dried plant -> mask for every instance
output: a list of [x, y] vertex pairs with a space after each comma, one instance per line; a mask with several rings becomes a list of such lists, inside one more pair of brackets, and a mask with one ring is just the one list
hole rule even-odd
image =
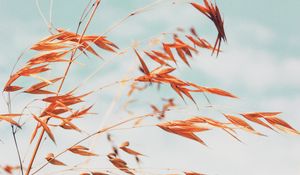
[[[40, 174], [41, 170], [49, 169], [53, 166], [62, 166], [61, 171], [56, 173], [69, 172], [73, 174], [90, 175], [123, 174], [141, 174], [147, 172], [140, 161], [149, 156], [136, 150], [135, 145], [131, 146], [129, 141], [114, 140], [109, 132], [125, 129], [124, 125], [130, 129], [150, 126], [159, 128], [171, 134], [175, 134], [207, 146], [205, 141], [197, 134], [214, 129], [221, 129], [237, 140], [241, 141], [236, 131], [241, 130], [260, 136], [265, 135], [255, 129], [250, 123], [257, 124], [272, 130], [296, 134], [300, 133], [289, 124], [279, 118], [280, 112], [227, 113], [215, 108], [209, 99], [207, 94], [211, 94], [231, 98], [239, 98], [231, 93], [219, 88], [209, 87], [186, 81], [173, 74], [179, 69], [177, 65], [183, 63], [192, 68], [191, 58], [198, 57], [200, 52], [210, 52], [219, 54], [221, 50], [221, 42], [226, 41], [226, 37], [224, 29], [224, 23], [217, 5], [212, 4], [209, 0], [190, 2], [190, 8], [196, 8], [195, 13], [204, 14], [215, 24], [217, 35], [214, 45], [199, 36], [195, 28], [188, 26], [181, 26], [179, 32], [173, 32], [164, 40], [156, 41], [156, 47], [146, 48], [141, 45], [137, 45], [127, 48], [119, 48], [117, 43], [109, 39], [108, 33], [128, 19], [155, 7], [161, 2], [157, 1], [147, 6], [134, 11], [100, 35], [88, 35], [87, 31], [97, 11], [101, 6], [101, 0], [90, 0], [85, 8], [75, 32], [60, 28], [55, 28], [49, 23], [50, 35], [34, 44], [30, 48], [27, 52], [31, 52], [36, 55], [31, 57], [22, 54], [3, 88], [3, 93], [5, 97], [9, 113], [0, 115], [0, 120], [11, 124], [15, 142], [16, 149], [18, 153], [19, 164], [15, 166], [7, 165], [1, 167], [4, 173], [13, 174], [19, 172], [23, 175]], [[73, 86], [65, 83], [71, 72], [71, 66], [80, 62], [89, 63], [87, 57], [91, 59], [108, 60], [101, 55], [110, 53], [114, 56], [122, 55], [126, 52], [135, 55], [129, 59], [138, 61], [137, 76], [115, 81], [99, 88], [91, 87], [86, 93], [82, 87], [94, 74], [90, 76], [85, 80], [75, 80], [83, 82], [78, 86]], [[123, 105], [122, 109], [130, 117], [123, 119], [113, 119], [114, 124], [103, 127], [91, 133], [84, 132], [77, 121], [90, 115], [98, 115], [97, 110], [92, 103], [85, 99], [118, 84], [128, 87], [127, 101]], [[186, 116], [176, 120], [168, 119], [168, 112], [186, 108], [178, 103], [182, 99], [185, 103], [194, 102], [195, 108], [199, 108], [195, 94], [203, 94], [207, 101], [208, 105], [220, 113], [221, 118], [217, 119], [207, 116], [200, 116], [199, 111], [192, 116]], [[139, 99], [133, 99], [135, 95], [147, 90], [155, 85], [159, 88], [165, 85], [176, 94], [177, 98], [163, 97], [161, 104], [147, 104], [143, 114], [139, 115], [131, 109]], [[59, 145], [62, 140], [55, 140], [59, 133], [52, 130], [57, 126], [72, 137], [73, 133], [66, 131], [71, 130], [81, 133], [84, 137], [68, 147], [46, 155], [39, 154], [39, 150], [46, 148], [42, 143], [44, 138], [50, 138], [53, 143]], [[111, 164], [113, 168], [101, 167], [101, 163], [98, 169], [91, 169], [65, 163], [63, 154], [74, 154], [74, 156], [83, 157], [88, 161], [93, 157], [102, 157]], [[22, 135], [22, 129], [29, 123], [34, 123], [35, 127], [31, 128], [30, 144], [35, 146], [28, 152], [29, 158], [25, 160], [18, 150], [26, 147], [18, 145], [16, 134]], [[111, 146], [111, 151], [100, 153], [85, 144], [92, 138], [107, 133], [108, 143], [103, 143]], [[30, 103], [23, 105], [23, 111], [14, 113], [11, 108], [12, 102], [21, 92], [31, 99]], [[165, 169], [164, 171], [172, 170], [173, 174], [200, 175], [201, 173], [192, 171]], [[122, 157], [123, 153], [133, 157], [139, 167], [134, 167], [127, 163], [126, 157]], [[45, 157], [45, 162], [36, 163], [37, 157]], [[189, 32], [185, 32], [184, 28], [190, 28]], [[121, 60], [122, 64], [126, 64], [126, 60]], [[115, 142], [120, 142], [116, 147]], [[24, 65], [20, 62], [25, 60]], [[13, 94], [15, 98], [11, 98]]]

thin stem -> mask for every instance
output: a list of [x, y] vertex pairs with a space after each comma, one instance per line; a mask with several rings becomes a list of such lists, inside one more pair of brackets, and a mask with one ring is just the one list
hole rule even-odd
[[[139, 116], [127, 119], [118, 123], [112, 125], [104, 128], [93, 133], [78, 141], [66, 149], [59, 153], [55, 156], [52, 158], [54, 159], [58, 157], [66, 152], [67, 152], [70, 147], [73, 147], [93, 137], [99, 134], [104, 133], [112, 129], [129, 122], [135, 120], [142, 118], [148, 117], [152, 116], [151, 117], [155, 115], [156, 114], [148, 114], [140, 116]], [[37, 173], [38, 172], [50, 163], [48, 162], [42, 165], [42, 166], [32, 173], [32, 175]]]
[[25, 49], [20, 55], [17, 59], [13, 66], [13, 67], [10, 73], [10, 77], [12, 75], [17, 65], [22, 57], [25, 53], [27, 49]]
[[[110, 32], [123, 23], [131, 17], [143, 12], [144, 11], [148, 10], [159, 4], [162, 0], [157, 0], [141, 8], [135, 10], [120, 20], [116, 23], [111, 26], [105, 31], [100, 35], [91, 42], [95, 42], [102, 38], [102, 37]], [[85, 47], [83, 47], [79, 54], [73, 59], [76, 60], [80, 55], [84, 53], [84, 51], [89, 47], [87, 46]]]
[[36, 6], [40, 15], [42, 18], [48, 29], [49, 33], [53, 34], [52, 33], [51, 30], [51, 26], [50, 22], [48, 22], [40, 7], [39, 0], [34, 1], [36, 2]]
[[[22, 175], [24, 174], [23, 170], [23, 166], [22, 162], [19, 148], [18, 143], [16, 137], [15, 126], [13, 125], [11, 125], [12, 132], [14, 143], [16, 150], [18, 158], [20, 168]], [[10, 93], [8, 93], [8, 103], [7, 101], [8, 112], [10, 113], [12, 112], [12, 108], [11, 99]]]
[[134, 78], [129, 78], [131, 79], [126, 79], [113, 82], [102, 86], [97, 88], [94, 90], [93, 91], [93, 92], [97, 92], [101, 90], [112, 86], [120, 83], [124, 83], [128, 82], [132, 80], [134, 80]]
[[52, 18], [53, 14], [52, 16], [53, 8], [53, 0], [50, 0], [50, 4], [49, 7], [50, 5], [49, 10], [49, 17], [50, 31], [52, 30], [53, 26], [52, 22]]
[[110, 27], [104, 32], [99, 36], [104, 36], [106, 34], [110, 32], [123, 23], [128, 19], [133, 16], [135, 16], [135, 15], [147, 10], [155, 6], [161, 2], [163, 0], [157, 0], [147, 5], [132, 12], [128, 15], [121, 19], [121, 20], [114, 24]]
[[[30, 172], [34, 161], [41, 143], [43, 136], [45, 132], [45, 129], [43, 128], [34, 150], [30, 161], [28, 167], [26, 174], [27, 175], [29, 175]], [[70, 61], [64, 73], [63, 79], [62, 80], [57, 91], [57, 95], [59, 94], [62, 88], [66, 78], [68, 74], [73, 61], [72, 61], [76, 52], [78, 48], [77, 46], [74, 51], [72, 53], [70, 59]], [[92, 13], [91, 14], [89, 19], [84, 29], [78, 42], [79, 43], [80, 43], [91, 21], [94, 16], [97, 9], [101, 1], [102, 0], [96, 0], [96, 4]]]
[[108, 61], [102, 64], [91, 74], [77, 85], [74, 91], [78, 89], [85, 84], [92, 78], [102, 69], [105, 67], [103, 66], [105, 66], [110, 62]]
[[[73, 59], [77, 50], [78, 50], [78, 47], [76, 47], [76, 48], [72, 53], [69, 64], [68, 65], [65, 72], [62, 80], [60, 85], [58, 89], [58, 94], [61, 91], [62, 87], [67, 76], [73, 61]], [[83, 32], [82, 33], [80, 38], [78, 42], [80, 45], [80, 41], [81, 42], [84, 35], [93, 17], [101, 1], [102, 0], [97, 0], [96, 2], [98, 3], [96, 4], [94, 9], [85, 27]]]
[[14, 142], [16, 149], [19, 163], [21, 174], [24, 175], [24, 173], [22, 161], [20, 152], [18, 144], [16, 137], [16, 134], [14, 130], [15, 130], [14, 127], [16, 126], [11, 125], [12, 132], [13, 136]]
[[40, 136], [36, 145], [34, 149], [34, 151], [32, 155], [32, 157], [28, 166], [28, 168], [26, 172], [26, 175], [29, 175], [31, 169], [34, 162], [35, 158], [40, 146], [43, 136], [45, 132], [45, 131], [46, 130], [42, 129]]
[[76, 34], [78, 34], [80, 27], [82, 23], [92, 8], [95, 4], [94, 2], [90, 8], [88, 8], [90, 5], [92, 1], [93, 0], [90, 0], [82, 13], [82, 14], [78, 23], [76, 31]]

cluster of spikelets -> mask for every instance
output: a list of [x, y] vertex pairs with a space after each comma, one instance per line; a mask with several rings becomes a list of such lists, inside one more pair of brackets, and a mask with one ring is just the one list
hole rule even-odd
[[[10, 75], [9, 79], [5, 85], [3, 91], [9, 94], [20, 91], [35, 96], [39, 95], [40, 102], [46, 104], [39, 114], [31, 113], [31, 117], [36, 121], [36, 126], [33, 130], [30, 143], [34, 141], [38, 132], [40, 131], [40, 136], [37, 142], [36, 147], [31, 160], [27, 168], [27, 175], [31, 171], [33, 163], [43, 135], [46, 132], [50, 139], [55, 143], [55, 134], [51, 131], [51, 127], [60, 127], [66, 130], [70, 130], [81, 131], [81, 129], [72, 122], [91, 113], [92, 106], [77, 108], [72, 106], [82, 103], [85, 97], [94, 93], [94, 91], [87, 92], [84, 94], [76, 94], [77, 88], [61, 94], [61, 89], [68, 74], [70, 66], [78, 59], [81, 54], [90, 54], [101, 58], [101, 56], [93, 47], [98, 47], [102, 51], [115, 53], [119, 50], [118, 46], [104, 36], [90, 35], [85, 35], [85, 31], [81, 34], [75, 33], [62, 29], [56, 29], [56, 33], [40, 41], [32, 46], [31, 50], [37, 51], [39, 54], [29, 59], [25, 65]], [[166, 84], [184, 100], [187, 98], [193, 101], [197, 105], [193, 97], [193, 93], [213, 94], [233, 98], [237, 98], [235, 95], [222, 89], [207, 87], [182, 80], [172, 75], [172, 73], [177, 70], [176, 66], [180, 60], [190, 67], [189, 59], [199, 52], [200, 49], [205, 49], [215, 53], [219, 54], [222, 41], [226, 41], [226, 36], [224, 30], [224, 23], [219, 11], [218, 7], [207, 0], [204, 0], [204, 5], [197, 3], [191, 3], [191, 5], [210, 19], [215, 25], [218, 33], [214, 46], [199, 36], [193, 27], [182, 39], [175, 33], [174, 33], [172, 42], [160, 42], [161, 49], [157, 50], [143, 51], [143, 56], [136, 48], [132, 49], [140, 63], [140, 68], [142, 75], [134, 78], [130, 85], [129, 97], [135, 91], [141, 91], [146, 89], [148, 84]], [[231, 136], [240, 141], [236, 133], [238, 129], [258, 135], [264, 135], [253, 128], [248, 122], [252, 122], [273, 130], [277, 129], [286, 132], [298, 134], [300, 133], [287, 123], [278, 117], [281, 112], [253, 112], [251, 113], [229, 114], [222, 113], [226, 121], [218, 121], [209, 117], [199, 116], [193, 116], [187, 119], [159, 122], [156, 126], [167, 132], [181, 136], [198, 142], [206, 146], [206, 144], [196, 133], [207, 131], [216, 128], [220, 128]], [[129, 119], [95, 132], [77, 143], [58, 154], [49, 153], [45, 158], [47, 162], [41, 167], [35, 171], [35, 173], [45, 167], [48, 163], [58, 166], [64, 166], [67, 164], [56, 158], [67, 151], [80, 156], [99, 156], [88, 148], [79, 144], [83, 141], [95, 135], [106, 132], [125, 123], [135, 120], [135, 126], [139, 125], [145, 117], [154, 116], [161, 120], [166, 118], [166, 112], [176, 106], [172, 99], [168, 99], [161, 109], [154, 105], [150, 105], [154, 112], [146, 115]], [[129, 142], [127, 141], [117, 147], [113, 146], [113, 151], [107, 154], [107, 158], [110, 163], [122, 172], [133, 175], [136, 173], [135, 169], [128, 167], [126, 161], [121, 159], [117, 151], [121, 150], [135, 157], [138, 163], [145, 154], [140, 153], [129, 147]], [[55, 66], [55, 64], [66, 64], [67, 67], [62, 77], [45, 78], [43, 73], [51, 71], [51, 66]], [[0, 119], [20, 128], [23, 126], [13, 118], [21, 117], [24, 114], [11, 114], [1, 114]], [[18, 84], [17, 80], [28, 77], [38, 80], [38, 82], [27, 87]], [[97, 171], [82, 172], [81, 175], [103, 175], [110, 174], [109, 170], [101, 172]], [[1, 167], [7, 173], [12, 174], [14, 170], [19, 170], [20, 166], [16, 167], [10, 166]], [[159, 65], [151, 70], [147, 65], [145, 57]], [[182, 171], [181, 174], [190, 175], [200, 175], [200, 173]], [[94, 6], [94, 10], [91, 15], [90, 20], [101, 1], [95, 1]], [[49, 90], [48, 87], [52, 86], [58, 83], [58, 87], [56, 91]], [[141, 87], [137, 84], [144, 84], [147, 86]], [[113, 142], [109, 136], [108, 141]], [[61, 124], [54, 124], [58, 122]]]

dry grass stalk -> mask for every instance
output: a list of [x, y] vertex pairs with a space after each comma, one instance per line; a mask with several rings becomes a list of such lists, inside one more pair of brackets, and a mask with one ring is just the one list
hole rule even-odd
[[[101, 0], [90, 0], [82, 13], [76, 32], [72, 32], [61, 28], [53, 28], [52, 24], [44, 18], [52, 34], [33, 45], [29, 48], [39, 53], [35, 56], [29, 58], [21, 68], [15, 70], [21, 58], [19, 58], [8, 80], [4, 86], [3, 91], [8, 96], [7, 105], [9, 110], [9, 114], [0, 114], [0, 119], [11, 124], [14, 136], [17, 131], [16, 127], [21, 128], [22, 124], [14, 118], [28, 117], [25, 112], [20, 114], [11, 112], [11, 93], [22, 92], [35, 99], [30, 103], [38, 101], [41, 109], [39, 113], [31, 111], [29, 104], [25, 106], [23, 111], [28, 111], [32, 120], [37, 124], [32, 133], [30, 143], [34, 142], [38, 133], [39, 135], [33, 149], [25, 173], [23, 169], [24, 164], [20, 157], [17, 142], [15, 143], [19, 156], [20, 166], [7, 165], [0, 168], [5, 172], [12, 175], [14, 171], [20, 170], [22, 174], [37, 174], [49, 164], [56, 166], [67, 166], [64, 162], [56, 158], [69, 152], [78, 156], [92, 157], [101, 155], [95, 152], [88, 147], [80, 145], [94, 136], [116, 130], [121, 130], [120, 126], [133, 123], [132, 128], [142, 127], [141, 123], [148, 119], [156, 119], [156, 123], [148, 126], [157, 127], [169, 133], [178, 135], [195, 141], [203, 145], [207, 145], [197, 134], [216, 128], [221, 129], [239, 141], [236, 130], [241, 130], [261, 136], [265, 136], [249, 124], [254, 123], [275, 131], [279, 131], [300, 135], [299, 131], [283, 120], [279, 118], [280, 112], [256, 112], [227, 114], [219, 111], [226, 121], [218, 120], [205, 116], [193, 116], [186, 119], [174, 120], [169, 120], [168, 111], [176, 110], [177, 104], [173, 98], [163, 99], [162, 107], [156, 104], [149, 104], [152, 111], [148, 114], [139, 116], [130, 111], [125, 109], [131, 116], [92, 133], [56, 154], [50, 153], [45, 157], [46, 161], [39, 167], [32, 168], [38, 154], [38, 150], [43, 148], [41, 144], [45, 134], [55, 143], [60, 144], [55, 138], [56, 133], [52, 131], [53, 127], [59, 127], [65, 131], [70, 130], [82, 132], [81, 128], [75, 124], [76, 120], [88, 116], [94, 110], [93, 105], [83, 106], [82, 103], [86, 103], [84, 99], [105, 88], [109, 89], [113, 85], [121, 84], [129, 88], [127, 105], [132, 101], [133, 92], [138, 93], [145, 91], [155, 83], [158, 87], [168, 85], [185, 103], [188, 98], [198, 107], [197, 101], [194, 97], [194, 93], [200, 93], [204, 95], [211, 107], [212, 106], [206, 94], [210, 94], [237, 99], [235, 95], [222, 89], [203, 86], [179, 78], [173, 75], [178, 69], [177, 65], [182, 63], [191, 68], [190, 61], [199, 53], [206, 50], [219, 53], [222, 41], [226, 41], [226, 35], [224, 29], [224, 23], [217, 5], [212, 4], [209, 0], [203, 0], [204, 6], [196, 2], [190, 3], [213, 22], [218, 32], [214, 46], [199, 36], [195, 28], [190, 28], [190, 33], [186, 33], [182, 27], [178, 28], [179, 32], [185, 34], [182, 36], [176, 32], [172, 33], [172, 40], [164, 41], [156, 41], [160, 48], [145, 49], [139, 46], [132, 48], [132, 52], [136, 57], [141, 75], [132, 78], [114, 82], [102, 87], [78, 95], [76, 91], [82, 87], [78, 86], [64, 93], [68, 88], [64, 84], [70, 73], [70, 68], [82, 54], [98, 58], [103, 58], [94, 47], [98, 47], [102, 52], [110, 52], [118, 55], [119, 47], [105, 36], [114, 29], [131, 17], [159, 6], [161, 0], [155, 1], [147, 6], [134, 11], [99, 35], [87, 35], [87, 30], [101, 4]], [[109, 134], [108, 139], [112, 146], [113, 153], [106, 153], [107, 160], [115, 167], [111, 169], [106, 169], [99, 171], [90, 170], [80, 173], [84, 175], [105, 175], [111, 172], [121, 172], [133, 175], [141, 171], [137, 168], [130, 168], [125, 159], [120, 157], [119, 151], [134, 157], [139, 166], [145, 155], [130, 147], [128, 140], [117, 147], [112, 144], [112, 139]], [[60, 77], [44, 77], [45, 73], [53, 71], [52, 68], [58, 64], [67, 64]], [[25, 87], [27, 85], [18, 85], [18, 79], [30, 78], [38, 82]], [[176, 169], [177, 174], [194, 175], [201, 175], [201, 173]], [[83, 30], [79, 35], [80, 26], [86, 21]], [[96, 73], [92, 73], [85, 82], [89, 80]], [[78, 171], [75, 165], [70, 171]], [[56, 83], [58, 89], [53, 88]]]

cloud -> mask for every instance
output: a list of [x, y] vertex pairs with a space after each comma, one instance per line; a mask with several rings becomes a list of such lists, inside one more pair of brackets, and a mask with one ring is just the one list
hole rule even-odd
[[[198, 70], [214, 80], [216, 80], [230, 88], [241, 86], [247, 91], [262, 94], [268, 93], [268, 91], [282, 88], [293, 88], [300, 87], [300, 82], [295, 80], [298, 78], [296, 76], [300, 74], [300, 69], [297, 68], [300, 66], [300, 58], [296, 57], [280, 57], [276, 55], [276, 51], [270, 51], [267, 49], [257, 48], [243, 43], [249, 41], [239, 37], [239, 34], [235, 35], [230, 31], [229, 31], [232, 38], [230, 38], [231, 42], [226, 45], [219, 57], [215, 59], [211, 59], [209, 54], [200, 55], [196, 62], [194, 63]], [[265, 32], [256, 31], [260, 28], [264, 31], [271, 30], [264, 27], [256, 27], [259, 25], [254, 25], [252, 30], [251, 26], [248, 26], [246, 30], [239, 31], [247, 36], [250, 31], [261, 33], [256, 36], [250, 34], [251, 37], [259, 43], [260, 41], [255, 39], [262, 37], [260, 35]], [[281, 95], [286, 95], [288, 92], [283, 91]], [[272, 37], [266, 36], [265, 38], [272, 40]]]
[[[254, 22], [234, 21], [229, 21], [228, 26], [235, 26], [235, 28], [228, 28], [229, 43], [223, 47], [223, 51], [218, 58], [212, 58], [209, 53], [203, 52], [192, 62], [193, 71], [182, 66], [180, 71], [184, 73], [179, 76], [183, 78], [203, 79], [204, 85], [218, 87], [230, 90], [243, 98], [233, 107], [237, 110], [243, 109], [250, 110], [254, 109], [263, 110], [284, 111], [283, 117], [294, 125], [299, 128], [299, 112], [300, 96], [298, 92], [300, 84], [296, 76], [300, 74], [300, 63], [299, 58], [294, 56], [283, 58], [279, 57], [276, 50], [263, 49], [277, 37], [271, 28]], [[172, 166], [179, 169], [200, 171], [209, 174], [221, 174], [225, 175], [238, 174], [248, 175], [271, 174], [275, 175], [299, 173], [299, 139], [293, 136], [280, 135], [276, 133], [267, 138], [250, 136], [243, 133], [241, 135], [246, 144], [241, 144], [236, 142], [228, 136], [218, 131], [206, 133], [200, 135], [210, 144], [208, 149], [194, 142], [164, 132], [154, 127], [148, 129], [124, 130], [114, 133], [120, 141], [128, 139], [140, 147], [143, 153], [153, 155], [149, 158], [145, 158], [145, 165], [165, 168]], [[122, 40], [129, 40], [134, 36], [150, 35], [162, 29], [174, 28], [183, 23], [187, 27], [199, 21], [198, 25], [202, 27], [200, 14], [187, 8], [181, 11], [174, 7], [171, 12], [163, 9], [151, 12], [141, 17], [128, 22], [121, 26], [115, 33]], [[120, 74], [128, 70], [128, 62], [133, 63], [130, 59], [135, 59], [129, 56], [125, 58], [121, 57], [113, 58], [112, 64], [120, 64], [116, 66], [107, 65], [111, 70], [103, 70], [89, 82], [85, 88], [93, 87], [112, 82], [116, 78], [121, 78]], [[22, 30], [18, 29], [13, 33], [14, 37], [7, 42], [12, 46], [10, 51], [2, 49], [6, 54], [0, 56], [2, 67], [7, 67], [7, 63], [11, 63], [11, 59], [6, 59], [10, 52], [14, 52], [39, 36], [35, 36], [26, 23], [22, 25]], [[90, 130], [98, 126], [94, 119], [101, 122], [105, 110], [119, 86], [105, 90], [106, 95], [100, 93], [92, 100], [100, 103], [96, 107], [101, 113], [96, 116], [85, 119], [86, 123], [81, 126]], [[48, 151], [60, 150], [77, 139], [67, 137], [68, 141], [58, 148], [51, 146], [39, 153], [44, 156]], [[90, 61], [91, 67], [74, 67], [72, 71], [80, 73], [95, 67], [97, 61]], [[110, 121], [116, 118], [124, 117], [123, 113], [118, 113], [118, 107], [116, 107], [113, 114], [108, 117]], [[1, 155], [5, 155], [11, 142], [7, 142], [1, 149]], [[192, 115], [190, 110], [176, 113], [178, 117]], [[67, 80], [70, 85], [74, 83], [77, 74]], [[69, 135], [59, 134], [57, 140], [62, 140]], [[0, 156], [0, 162], [7, 162], [7, 156]], [[72, 162], [75, 157], [67, 156], [64, 160]], [[1, 71], [1, 85], [6, 79]], [[206, 111], [199, 110], [197, 114], [206, 115]], [[9, 156], [10, 162], [14, 162], [15, 157]], [[54, 129], [54, 133], [60, 133], [60, 129]], [[211, 34], [216, 31], [203, 31]], [[26, 135], [32, 131], [25, 130]], [[159, 20], [151, 25], [154, 19]], [[145, 113], [140, 108], [138, 112]], [[222, 101], [215, 101], [217, 105]], [[89, 60], [84, 58], [82, 62]], [[19, 23], [14, 25], [20, 27]], [[111, 9], [111, 13], [116, 12]], [[188, 71], [194, 74], [186, 73]]]

